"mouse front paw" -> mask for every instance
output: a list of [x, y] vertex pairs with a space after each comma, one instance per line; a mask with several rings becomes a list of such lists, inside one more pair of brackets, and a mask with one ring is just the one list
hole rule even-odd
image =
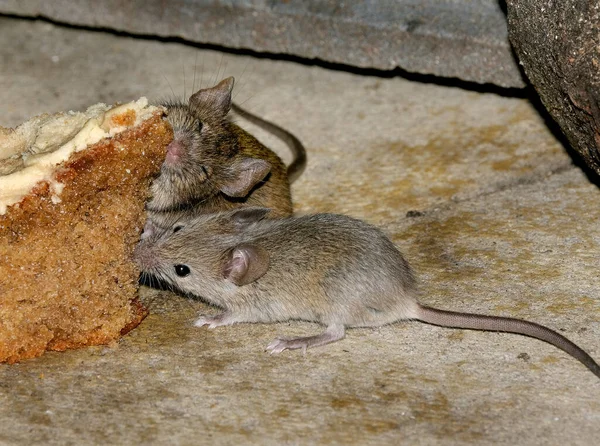
[[237, 321], [229, 312], [225, 312], [214, 316], [208, 316], [204, 315], [200, 317], [194, 322], [194, 326], [201, 327], [207, 325], [209, 329], [213, 329], [217, 327], [222, 326], [231, 325], [237, 322]]

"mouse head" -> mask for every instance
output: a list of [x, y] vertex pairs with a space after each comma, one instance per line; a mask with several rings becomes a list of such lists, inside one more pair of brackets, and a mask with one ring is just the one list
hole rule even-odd
[[270, 210], [266, 208], [238, 208], [233, 211], [214, 214], [208, 214], [175, 222], [169, 229], [153, 233], [140, 241], [133, 256], [143, 273], [159, 278], [185, 292], [201, 296], [204, 291], [218, 292], [228, 285], [244, 286], [261, 278], [269, 269], [270, 257], [268, 251], [251, 239], [247, 234], [265, 218]]
[[231, 95], [235, 78], [230, 77], [223, 80], [213, 87], [199, 90], [190, 97], [188, 103], [177, 102], [164, 104], [167, 109], [166, 118], [173, 128], [174, 138], [167, 148], [167, 154], [159, 176], [152, 185], [152, 199], [149, 204], [149, 209], [160, 211], [180, 209], [193, 205], [221, 193], [231, 197], [245, 197], [270, 172], [271, 166], [267, 161], [239, 155], [239, 141], [226, 117], [231, 107]]

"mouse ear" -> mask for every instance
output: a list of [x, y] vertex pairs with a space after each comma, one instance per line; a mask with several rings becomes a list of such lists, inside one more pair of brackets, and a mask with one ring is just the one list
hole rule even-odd
[[189, 101], [191, 106], [198, 106], [214, 108], [217, 113], [223, 117], [228, 113], [231, 107], [231, 95], [234, 84], [234, 77], [228, 77], [220, 82], [215, 86], [210, 88], [202, 89], [192, 95]]
[[234, 177], [221, 186], [220, 191], [230, 197], [246, 197], [257, 184], [257, 183], [264, 179], [271, 169], [271, 164], [264, 160], [252, 158], [244, 158], [232, 167], [232, 171], [235, 173]]
[[265, 218], [266, 216], [271, 210], [270, 208], [258, 207], [248, 207], [246, 208], [241, 208], [234, 211], [231, 215], [231, 220], [238, 226], [245, 226], [259, 221]]
[[247, 244], [242, 244], [232, 250], [224, 264], [222, 269], [223, 277], [238, 286], [247, 285], [257, 280], [265, 274], [269, 267], [270, 257], [266, 250], [258, 246]]

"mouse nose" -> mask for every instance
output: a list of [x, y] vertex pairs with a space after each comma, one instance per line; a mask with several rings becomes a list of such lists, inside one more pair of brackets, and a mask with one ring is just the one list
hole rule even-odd
[[181, 141], [174, 139], [167, 147], [167, 152], [165, 162], [169, 164], [174, 164], [178, 163], [183, 155], [184, 151], [184, 147]]
[[133, 255], [133, 259], [142, 271], [149, 271], [156, 267], [156, 256], [151, 248], [148, 243], [143, 240], [135, 247]]
[[144, 226], [143, 231], [140, 237], [142, 241], [143, 240], [155, 235], [157, 233], [157, 229], [155, 224], [149, 219], [147, 219]]

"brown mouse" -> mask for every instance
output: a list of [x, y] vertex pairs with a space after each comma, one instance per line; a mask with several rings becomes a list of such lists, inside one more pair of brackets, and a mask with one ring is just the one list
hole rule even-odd
[[[273, 209], [272, 218], [291, 216], [293, 210], [290, 192], [290, 180], [296, 179], [302, 172], [306, 164], [305, 149], [298, 139], [285, 130], [246, 111], [232, 103], [231, 95], [235, 79], [230, 76], [213, 87], [199, 90], [190, 97], [188, 102], [170, 102], [163, 104], [166, 109], [166, 118], [173, 128], [174, 138], [167, 148], [167, 154], [159, 175], [154, 181], [151, 188], [152, 197], [147, 205], [148, 217], [158, 227], [167, 226], [166, 222], [183, 215], [221, 211], [241, 206], [265, 206]], [[277, 155], [240, 127], [226, 118], [232, 107], [237, 113], [281, 138], [292, 148], [295, 158], [288, 169]]]
[[232, 211], [176, 221], [172, 228], [141, 241], [135, 252], [135, 258], [143, 273], [159, 278], [186, 293], [199, 297], [226, 310], [219, 315], [199, 317], [196, 326], [207, 325], [211, 328], [241, 322], [276, 322], [294, 319], [317, 322], [328, 327], [322, 334], [292, 339], [275, 339], [266, 349], [272, 353], [293, 349], [315, 347], [343, 339], [346, 327], [376, 327], [402, 320], [413, 320], [448, 327], [507, 332], [530, 336], [547, 342], [563, 350], [580, 361], [600, 378], [600, 366], [582, 349], [557, 332], [543, 326], [520, 319], [445, 311], [421, 305], [417, 300], [417, 286], [411, 268], [397, 248], [378, 228], [347, 216], [332, 214], [319, 214], [273, 220], [265, 218], [270, 210], [263, 208], [243, 208]]

